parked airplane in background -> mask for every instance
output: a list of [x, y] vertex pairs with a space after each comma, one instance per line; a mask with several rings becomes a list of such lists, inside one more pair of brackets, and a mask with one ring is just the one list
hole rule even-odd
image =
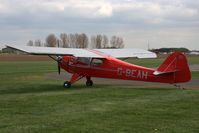
[[[64, 87], [69, 88], [74, 83], [85, 76], [87, 80], [86, 83], [87, 86], [91, 86], [94, 84], [90, 77], [107, 78], [117, 79], [142, 81], [151, 82], [156, 82], [174, 84], [174, 85], [178, 83], [187, 82], [191, 79], [191, 76], [186, 57], [184, 54], [177, 52], [171, 54], [162, 64], [159, 68], [155, 69], [143, 67], [128, 63], [116, 58], [127, 58], [131, 57], [144, 58], [156, 58], [156, 54], [145, 50], [139, 49], [87, 49], [65, 48], [61, 48], [39, 47], [21, 46], [17, 46], [7, 45], [7, 49], [12, 49], [19, 50], [25, 52], [29, 54], [40, 55], [47, 55], [54, 59], [54, 60], [58, 62], [58, 71], [60, 74], [60, 67], [68, 72], [73, 74], [70, 81], [64, 82]], [[55, 58], [52, 56], [58, 56]]]

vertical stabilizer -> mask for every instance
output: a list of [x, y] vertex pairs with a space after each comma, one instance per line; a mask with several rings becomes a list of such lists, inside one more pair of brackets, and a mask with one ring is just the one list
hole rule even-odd
[[175, 53], [170, 54], [167, 58], [162, 64], [154, 73], [154, 75], [169, 74], [173, 74], [173, 83], [187, 82], [191, 79], [191, 75], [190, 70], [188, 65], [187, 60], [185, 55], [179, 52], [175, 52]]

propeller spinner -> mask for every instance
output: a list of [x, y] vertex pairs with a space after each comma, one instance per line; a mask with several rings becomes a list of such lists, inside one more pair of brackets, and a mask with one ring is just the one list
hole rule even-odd
[[[57, 59], [57, 62], [59, 63], [62, 59], [62, 56], [57, 56], [56, 61]], [[61, 67], [59, 65], [58, 63], [58, 65], [58, 71], [59, 75], [61, 71]]]

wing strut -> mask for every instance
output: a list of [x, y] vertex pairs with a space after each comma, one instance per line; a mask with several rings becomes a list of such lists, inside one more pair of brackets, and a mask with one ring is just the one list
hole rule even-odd
[[49, 57], [55, 61], [57, 61], [55, 58], [50, 55], [48, 55]]

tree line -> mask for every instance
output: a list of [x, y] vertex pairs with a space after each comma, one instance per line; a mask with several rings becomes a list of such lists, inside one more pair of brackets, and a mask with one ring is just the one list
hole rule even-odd
[[93, 35], [89, 38], [85, 33], [78, 34], [80, 33], [71, 34], [61, 33], [59, 37], [56, 37], [55, 34], [50, 34], [46, 37], [45, 42], [40, 41], [42, 40], [38, 40], [32, 41], [34, 40], [29, 40], [27, 44], [29, 46], [38, 46], [55, 47], [72, 48], [88, 48], [89, 46], [89, 45], [93, 48], [98, 48], [96, 49], [105, 48], [123, 48], [124, 46], [124, 42], [122, 37], [115, 36], [115, 35], [111, 37], [110, 42], [109, 39], [106, 35], [97, 34], [99, 35]]
[[177, 52], [189, 53], [191, 51], [189, 49], [185, 48], [181, 47], [183, 48], [165, 48], [153, 49], [149, 51], [152, 51], [158, 53], [164, 53]]

